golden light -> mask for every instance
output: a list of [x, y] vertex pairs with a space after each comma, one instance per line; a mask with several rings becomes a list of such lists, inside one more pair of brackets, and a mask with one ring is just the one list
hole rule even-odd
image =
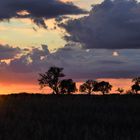
[[16, 13], [20, 16], [25, 16], [30, 14], [28, 11], [24, 10], [23, 10]]
[[116, 57], [120, 55], [119, 54], [117, 51], [114, 51], [112, 55]]
[[60, 0], [58, 1], [65, 2], [72, 2], [72, 0]]

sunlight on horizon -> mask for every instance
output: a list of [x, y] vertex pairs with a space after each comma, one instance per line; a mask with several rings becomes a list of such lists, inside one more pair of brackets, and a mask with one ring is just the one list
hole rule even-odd
[[[31, 85], [27, 84], [18, 84], [20, 85], [14, 84], [8, 85], [4, 84], [6, 85], [0, 85], [0, 94], [5, 94], [20, 93], [24, 92], [31, 93], [47, 94], [51, 94], [52, 92], [52, 91], [49, 87], [43, 88], [45, 89], [40, 89], [40, 86], [37, 84], [32, 84], [34, 85], [30, 84]], [[117, 93], [117, 88], [122, 88], [126, 91], [130, 89], [131, 89], [132, 82], [131, 81], [133, 80], [129, 79], [98, 79], [98, 81], [106, 81], [111, 82], [109, 83], [113, 85], [112, 91], [109, 93]], [[78, 89], [79, 89], [80, 85], [84, 82], [77, 82], [76, 84]], [[81, 93], [79, 92], [79, 91], [75, 93], [77, 94]], [[83, 92], [82, 94], [84, 94]]]

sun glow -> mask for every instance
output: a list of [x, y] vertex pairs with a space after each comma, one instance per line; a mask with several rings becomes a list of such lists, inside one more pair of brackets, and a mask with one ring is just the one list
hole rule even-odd
[[26, 16], [30, 14], [28, 11], [24, 10], [23, 10], [16, 13], [20, 16]]
[[[49, 87], [43, 88], [45, 89], [40, 89], [40, 87], [37, 83], [35, 84], [8, 84], [4, 83], [6, 84], [1, 84], [0, 87], [0, 94], [4, 94], [19, 93], [25, 92], [30, 93], [44, 94], [48, 94], [52, 93], [52, 91]], [[97, 79], [97, 81], [102, 81], [102, 80], [110, 82], [110, 84], [114, 85], [113, 86], [112, 91], [109, 93], [117, 93], [117, 88], [122, 88], [126, 91], [125, 92], [131, 88], [132, 83], [131, 81], [133, 80], [129, 79]], [[85, 81], [81, 82], [83, 81], [79, 82], [76, 83], [77, 89], [79, 89], [80, 85]], [[80, 92], [78, 91], [74, 94], [80, 94]]]
[[119, 54], [117, 51], [114, 51], [112, 55], [116, 57], [120, 55]]
[[60, 0], [58, 1], [65, 2], [72, 2], [72, 0]]
[[[30, 93], [35, 93], [48, 94], [52, 93], [52, 91], [49, 87], [43, 88], [45, 89], [40, 89], [40, 87], [37, 83], [35, 84], [24, 84], [20, 83], [22, 84], [1, 84], [0, 87], [0, 94], [4, 94], [19, 93], [25, 92]], [[106, 81], [110, 82], [111, 85], [113, 85], [112, 91], [109, 93], [117, 93], [117, 91], [115, 91], [119, 88], [123, 88], [125, 91], [125, 92], [130, 89], [132, 84], [132, 80], [130, 79], [111, 79], [105, 78], [107, 79], [97, 79], [97, 81]], [[80, 86], [80, 85], [84, 82], [80, 81], [82, 82], [77, 82], [76, 84], [78, 90]], [[77, 91], [76, 94], [78, 94], [81, 92]]]

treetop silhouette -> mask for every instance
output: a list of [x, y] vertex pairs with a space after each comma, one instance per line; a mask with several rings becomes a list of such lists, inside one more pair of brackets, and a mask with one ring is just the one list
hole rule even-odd
[[70, 94], [77, 91], [76, 85], [75, 81], [74, 83], [72, 79], [65, 79], [61, 81], [59, 86], [61, 94]]
[[[50, 67], [49, 70], [42, 74], [39, 74], [40, 78], [38, 79], [39, 85], [43, 88], [47, 86], [48, 86], [53, 90], [53, 94], [69, 94], [73, 93], [77, 91], [76, 84], [72, 79], [61, 79], [65, 76], [63, 72], [63, 68], [58, 67], [54, 66], [52, 67]], [[103, 81], [88, 80], [79, 86], [79, 91], [82, 92], [89, 94], [89, 95], [93, 93], [94, 92], [100, 92], [104, 95], [112, 90], [112, 86], [109, 82]], [[140, 77], [135, 77], [137, 78], [132, 79], [133, 84], [134, 83], [131, 87], [131, 95], [132, 93], [136, 93], [137, 94], [140, 90]], [[119, 88], [115, 91], [118, 91], [120, 94], [124, 92], [124, 90], [123, 88]]]
[[81, 91], [79, 92], [85, 92], [89, 94], [90, 95], [94, 90], [95, 86], [97, 83], [97, 81], [91, 80], [87, 80], [86, 82], [81, 85], [79, 90]]
[[132, 91], [136, 94], [138, 93], [139, 90], [140, 92], [140, 77], [135, 77], [137, 78], [132, 79], [132, 83], [133, 81], [134, 83], [131, 87]]
[[102, 92], [103, 95], [105, 95], [105, 94], [110, 92], [112, 90], [112, 86], [109, 82], [101, 81], [102, 82], [98, 82], [95, 86], [94, 91], [95, 91], [99, 92], [98, 91]]
[[124, 91], [124, 89], [123, 88], [119, 88], [115, 91], [118, 91], [121, 95]]
[[44, 73], [46, 74], [40, 74], [40, 79], [38, 80], [39, 82], [39, 86], [40, 84], [41, 88], [43, 88], [47, 86], [48, 86], [53, 90], [53, 94], [59, 94], [59, 90], [60, 78], [64, 77], [65, 75], [63, 73], [63, 68], [55, 67], [56, 66], [52, 67], [46, 72]]

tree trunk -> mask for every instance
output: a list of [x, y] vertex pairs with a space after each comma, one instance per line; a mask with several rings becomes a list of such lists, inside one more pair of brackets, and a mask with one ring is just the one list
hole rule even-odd
[[57, 95], [58, 93], [59, 95], [59, 91], [57, 87], [55, 91]]
[[91, 95], [91, 92], [89, 90], [88, 95]]
[[57, 87], [53, 88], [53, 94], [59, 94], [59, 91]]
[[91, 90], [89, 88], [88, 93], [88, 95], [91, 95]]

